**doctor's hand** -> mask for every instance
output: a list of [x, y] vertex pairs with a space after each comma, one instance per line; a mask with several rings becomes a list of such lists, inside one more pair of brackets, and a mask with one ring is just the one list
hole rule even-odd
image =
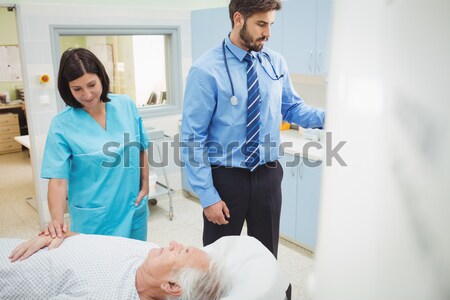
[[59, 247], [59, 246], [65, 238], [52, 238], [48, 235], [41, 234], [29, 240], [24, 242], [14, 249], [8, 257], [12, 263], [18, 260], [22, 261], [38, 251], [39, 250], [45, 247], [49, 247], [49, 250]]
[[204, 213], [207, 219], [211, 222], [218, 225], [224, 225], [229, 223], [230, 222], [225, 219], [225, 217], [229, 219], [230, 215], [229, 210], [226, 204], [223, 200], [220, 200], [220, 201], [212, 205], [205, 208], [204, 209]]
[[64, 235], [63, 234], [68, 232], [68, 227], [67, 223], [62, 223], [55, 219], [53, 221], [48, 224], [47, 228], [44, 229], [41, 233], [45, 235], [46, 236], [50, 235], [52, 239], [57, 237], [60, 238]]
[[141, 190], [140, 190], [135, 203], [135, 206], [139, 206], [139, 205], [143, 198], [149, 194], [149, 189], [148, 184], [147, 186], [143, 186]]

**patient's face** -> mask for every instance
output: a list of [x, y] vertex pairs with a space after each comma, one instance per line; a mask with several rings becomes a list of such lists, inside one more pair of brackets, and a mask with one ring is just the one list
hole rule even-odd
[[171, 241], [169, 247], [167, 247], [156, 249], [152, 249], [149, 253], [145, 263], [148, 271], [152, 277], [160, 279], [169, 279], [172, 272], [185, 267], [190, 267], [198, 269], [207, 270], [209, 266], [209, 257], [206, 252], [195, 247], [187, 247], [174, 241]]

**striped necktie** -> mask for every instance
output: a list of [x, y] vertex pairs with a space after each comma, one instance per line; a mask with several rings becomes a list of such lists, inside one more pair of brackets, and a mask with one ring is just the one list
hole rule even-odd
[[258, 79], [255, 65], [255, 61], [251, 54], [248, 52], [243, 61], [247, 62], [247, 85], [248, 89], [247, 112], [247, 121], [245, 153], [245, 166], [253, 172], [260, 162], [259, 143], [260, 119], [260, 105], [261, 99], [259, 89]]

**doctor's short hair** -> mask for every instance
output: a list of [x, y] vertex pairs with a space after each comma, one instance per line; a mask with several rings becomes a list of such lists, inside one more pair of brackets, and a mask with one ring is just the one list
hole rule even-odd
[[87, 73], [92, 73], [98, 76], [102, 85], [102, 93], [100, 98], [102, 102], [108, 102], [111, 100], [106, 96], [109, 92], [110, 81], [103, 64], [92, 52], [84, 48], [68, 48], [61, 56], [58, 78], [58, 89], [62, 98], [67, 105], [73, 107], [83, 107], [73, 96], [68, 83], [77, 79]]
[[274, 10], [281, 10], [281, 0], [231, 0], [229, 4], [229, 15], [233, 29], [234, 25], [234, 19], [233, 17], [236, 12], [238, 12], [246, 19], [250, 17], [256, 13], [266, 12]]
[[228, 295], [228, 294], [231, 289], [231, 278], [222, 261], [217, 257], [212, 257], [210, 253], [210, 261], [208, 270], [201, 270], [188, 267], [179, 270], [174, 273], [174, 278], [181, 287], [182, 292], [180, 297], [168, 297], [167, 300], [219, 300]]

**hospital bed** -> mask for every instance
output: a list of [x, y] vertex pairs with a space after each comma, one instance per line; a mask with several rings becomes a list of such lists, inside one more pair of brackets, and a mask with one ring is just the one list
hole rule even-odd
[[[232, 289], [228, 295], [221, 300], [291, 300], [291, 287], [288, 281], [282, 272], [277, 261], [274, 257], [259, 241], [252, 237], [244, 236], [228, 236], [220, 239], [214, 243], [203, 248], [207, 252], [213, 252], [219, 256], [225, 267], [230, 275]], [[0, 274], [1, 272], [1, 266], [7, 264], [7, 258], [11, 251], [24, 240], [12, 239], [0, 239]], [[30, 281], [30, 286], [34, 284]]]

